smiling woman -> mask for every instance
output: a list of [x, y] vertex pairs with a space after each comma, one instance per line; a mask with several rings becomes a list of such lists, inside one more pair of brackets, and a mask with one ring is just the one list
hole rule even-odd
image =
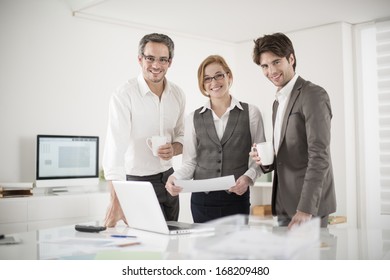
[[191, 211], [194, 222], [202, 223], [219, 218], [237, 214], [250, 214], [249, 186], [253, 184], [259, 174], [253, 163], [248, 164], [249, 154], [252, 143], [264, 142], [265, 140], [262, 118], [258, 108], [250, 104], [240, 102], [231, 95], [230, 88], [233, 81], [233, 72], [223, 57], [216, 55], [211, 55], [203, 60], [198, 69], [198, 85], [202, 94], [208, 98], [206, 104], [193, 112], [187, 117], [185, 128], [184, 142], [183, 163], [180, 169], [174, 172], [168, 179], [166, 187], [171, 195], [178, 196], [182, 189], [180, 185], [176, 185], [176, 179], [192, 179], [196, 180], [216, 178], [225, 176], [234, 175], [235, 183], [228, 191], [193, 192], [191, 196]]
[[[211, 55], [204, 60], [198, 69], [198, 85], [201, 92], [204, 96], [210, 97], [211, 94], [214, 93], [217, 88], [221, 88], [221, 86], [225, 86], [222, 92], [223, 96], [226, 93], [225, 97], [228, 97], [228, 103], [230, 103], [229, 93], [230, 87], [233, 82], [233, 74], [230, 68], [226, 62], [221, 56], [215, 55]], [[214, 90], [210, 90], [210, 86], [214, 86]], [[212, 83], [214, 79], [215, 83]]]

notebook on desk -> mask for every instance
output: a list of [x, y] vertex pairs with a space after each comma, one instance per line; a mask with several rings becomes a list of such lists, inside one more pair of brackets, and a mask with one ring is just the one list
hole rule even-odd
[[166, 222], [152, 184], [150, 182], [138, 181], [113, 181], [113, 185], [124, 214], [129, 226], [132, 228], [166, 234], [184, 234], [200, 232], [214, 231], [213, 227], [201, 224], [193, 224], [171, 221]]

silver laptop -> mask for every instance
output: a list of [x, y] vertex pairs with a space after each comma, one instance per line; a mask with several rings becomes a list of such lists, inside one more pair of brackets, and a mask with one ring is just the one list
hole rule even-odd
[[215, 229], [211, 226], [200, 224], [193, 224], [170, 221], [166, 222], [152, 184], [150, 182], [138, 181], [113, 181], [113, 185], [129, 227], [137, 229], [167, 234], [185, 234], [197, 232], [203, 232], [212, 231]]

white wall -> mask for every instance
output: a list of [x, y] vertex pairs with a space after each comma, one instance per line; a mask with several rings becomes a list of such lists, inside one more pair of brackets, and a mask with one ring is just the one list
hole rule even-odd
[[[101, 137], [101, 153], [103, 148], [106, 128], [108, 100], [113, 89], [129, 78], [138, 75], [137, 46], [140, 38], [151, 30], [138, 30], [127, 27], [72, 17], [69, 7], [62, 1], [2, 0], [0, 4], [0, 62], [0, 181], [33, 181], [35, 177], [34, 170], [35, 136], [40, 133], [97, 135]], [[324, 87], [329, 93], [333, 107], [332, 150], [338, 205], [338, 214], [346, 215], [353, 220], [356, 212], [354, 189], [355, 167], [353, 127], [353, 94], [351, 77], [352, 73], [349, 55], [352, 51], [350, 26], [343, 24], [334, 24], [326, 26], [299, 31], [288, 34], [294, 43], [297, 59], [297, 72], [305, 78]], [[259, 68], [251, 61], [253, 42], [247, 42], [236, 45], [170, 34], [176, 45], [175, 57], [167, 78], [180, 85], [187, 95], [187, 113], [206, 102], [197, 87], [197, 67], [206, 56], [217, 53], [224, 56], [234, 71], [235, 79], [232, 92], [238, 99], [258, 105], [263, 113], [267, 138], [271, 138], [271, 108], [275, 90], [271, 83], [264, 78]]]
[[[34, 171], [35, 139], [36, 134], [72, 134], [97, 135], [101, 137], [100, 152], [104, 144], [109, 96], [113, 90], [127, 79], [138, 75], [140, 68], [137, 61], [138, 43], [142, 36], [155, 31], [145, 30], [137, 30], [126, 27], [72, 17], [72, 13], [64, 1], [43, 0], [39, 1], [19, 0], [1, 0], [0, 5], [0, 38], [1, 42], [0, 67], [0, 181], [33, 181], [35, 177]], [[197, 88], [197, 67], [205, 57], [216, 51], [233, 64], [234, 48], [228, 44], [168, 34], [176, 44], [174, 63], [168, 73], [167, 77], [181, 86], [184, 90], [188, 99], [188, 112], [202, 105], [206, 101]]]

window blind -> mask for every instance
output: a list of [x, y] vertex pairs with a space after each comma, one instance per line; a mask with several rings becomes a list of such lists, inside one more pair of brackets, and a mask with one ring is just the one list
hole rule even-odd
[[379, 138], [380, 168], [380, 187], [381, 215], [390, 215], [390, 21], [376, 22], [377, 53], [377, 63], [378, 67], [377, 71], [378, 79], [378, 92]]

